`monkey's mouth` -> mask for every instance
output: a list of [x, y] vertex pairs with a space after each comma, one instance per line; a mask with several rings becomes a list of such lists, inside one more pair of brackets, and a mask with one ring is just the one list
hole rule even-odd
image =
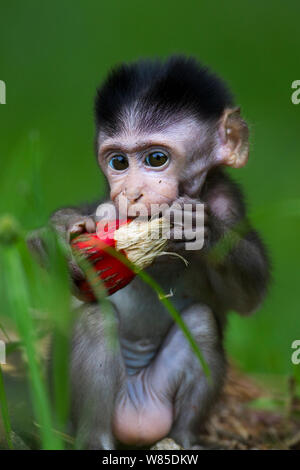
[[140, 211], [138, 210], [134, 211], [134, 212], [129, 210], [127, 214], [127, 216], [128, 218], [133, 220], [138, 219], [141, 221], [149, 222], [155, 218], [159, 218], [158, 219], [162, 218], [164, 214], [163, 213], [162, 211], [155, 211], [147, 210], [147, 214], [146, 211]]

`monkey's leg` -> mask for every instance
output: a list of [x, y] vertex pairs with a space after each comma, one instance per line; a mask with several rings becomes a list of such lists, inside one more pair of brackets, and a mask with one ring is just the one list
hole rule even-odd
[[174, 324], [163, 342], [155, 359], [150, 364], [135, 375], [126, 378], [126, 386], [121, 388], [118, 397], [114, 419], [114, 433], [119, 440], [129, 445], [147, 445], [157, 441], [168, 435], [173, 438], [187, 450], [197, 443], [200, 427], [216, 398], [221, 388], [225, 371], [225, 361], [216, 323], [212, 313], [205, 305], [195, 305], [182, 313], [182, 317], [192, 332], [210, 368], [212, 381], [208, 382], [198, 360], [181, 330]]
[[182, 446], [187, 449], [198, 443], [197, 438], [201, 425], [216, 399], [221, 389], [225, 374], [226, 365], [219, 333], [213, 313], [205, 305], [194, 305], [186, 310], [181, 316], [191, 331], [211, 371], [211, 382], [209, 383], [196, 356], [182, 332], [177, 325], [173, 326], [166, 339], [154, 363], [150, 366], [148, 380], [160, 394], [164, 392], [173, 403], [173, 424], [169, 436]]
[[118, 337], [111, 338], [114, 345], [110, 344], [109, 334], [112, 322], [117, 336], [117, 319], [116, 314], [111, 322], [104, 322], [104, 316], [98, 305], [86, 304], [81, 309], [81, 314], [75, 328], [72, 342], [71, 365], [72, 411], [72, 416], [77, 434], [78, 446], [82, 448], [95, 449], [115, 449], [115, 444], [112, 429], [112, 420], [117, 393], [125, 379], [125, 368], [120, 352]]

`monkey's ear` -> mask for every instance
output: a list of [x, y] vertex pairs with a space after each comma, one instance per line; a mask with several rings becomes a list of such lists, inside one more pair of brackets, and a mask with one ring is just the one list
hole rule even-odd
[[219, 128], [219, 133], [221, 142], [221, 146], [219, 149], [217, 157], [219, 164], [222, 164], [236, 168], [239, 168], [243, 166], [247, 163], [249, 150], [249, 139], [248, 141], [249, 134], [248, 127], [244, 120], [240, 117], [240, 108], [234, 108], [232, 109], [226, 109], [221, 118]]

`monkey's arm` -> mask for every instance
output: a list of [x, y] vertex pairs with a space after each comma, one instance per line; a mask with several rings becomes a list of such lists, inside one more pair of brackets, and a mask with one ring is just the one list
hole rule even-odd
[[208, 179], [201, 198], [208, 207], [209, 214], [208, 227], [203, 251], [203, 255], [206, 259], [211, 282], [228, 309], [232, 309], [244, 314], [250, 313], [258, 307], [264, 298], [270, 278], [269, 260], [265, 247], [258, 234], [250, 225], [247, 219], [245, 205], [243, 201], [243, 196], [238, 186], [225, 174], [220, 170], [216, 170]]
[[[89, 204], [85, 204], [79, 207], [63, 208], [54, 212], [50, 219], [50, 224], [68, 244], [70, 240], [70, 235], [76, 233], [80, 233], [84, 231], [95, 232], [95, 227], [94, 214], [100, 202]], [[33, 231], [29, 236], [27, 242], [29, 248], [34, 255], [36, 255], [42, 265], [47, 266], [48, 258], [47, 249], [43, 241], [43, 228]], [[73, 258], [70, 251], [69, 268], [72, 279], [81, 279], [84, 275]]]
[[50, 222], [53, 227], [62, 235], [66, 235], [67, 236], [71, 233], [82, 230], [86, 228], [88, 232], [89, 231], [93, 231], [95, 228], [93, 221], [94, 219], [95, 212], [100, 202], [97, 202], [89, 204], [84, 204], [78, 207], [63, 208], [58, 210], [52, 214], [50, 218]]

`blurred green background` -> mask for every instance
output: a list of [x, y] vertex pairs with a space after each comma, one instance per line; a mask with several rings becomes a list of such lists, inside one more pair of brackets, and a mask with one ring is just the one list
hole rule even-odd
[[[42, 224], [56, 207], [93, 199], [103, 193], [104, 185], [93, 152], [93, 100], [96, 87], [115, 63], [132, 60], [144, 56], [165, 57], [172, 53], [182, 53], [195, 56], [225, 78], [233, 90], [251, 131], [251, 153], [247, 168], [231, 172], [244, 187], [252, 219], [265, 238], [273, 261], [273, 281], [268, 298], [258, 313], [251, 318], [241, 318], [232, 313], [226, 339], [230, 353], [244, 370], [259, 373], [288, 373], [291, 369], [291, 342], [300, 338], [299, 277], [300, 253], [298, 243], [300, 231], [300, 156], [299, 151], [300, 107], [291, 103], [291, 83], [300, 77], [300, 1], [229, 0], [225, 2], [200, 1], [154, 0], [150, 2], [113, 0], [109, 2], [90, 0], [54, 0], [50, 2], [13, 0], [9, 2], [0, 0], [0, 79], [7, 83], [7, 105], [0, 105], [0, 211], [15, 213], [27, 229]], [[38, 145], [43, 158], [40, 177], [29, 177], [28, 147]], [[35, 218], [35, 205], [26, 199], [30, 185], [34, 185], [37, 203], [43, 208], [42, 217]]]

